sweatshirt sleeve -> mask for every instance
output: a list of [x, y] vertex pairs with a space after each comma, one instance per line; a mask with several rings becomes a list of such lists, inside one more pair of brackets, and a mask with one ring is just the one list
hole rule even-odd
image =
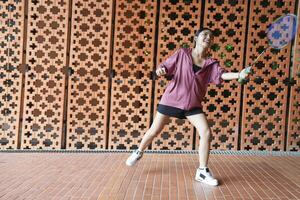
[[219, 62], [218, 62], [214, 64], [213, 65], [211, 71], [210, 77], [209, 81], [210, 79], [209, 83], [217, 85], [221, 84], [223, 81], [222, 77], [221, 77], [224, 72], [225, 74], [226, 70], [220, 66]]
[[174, 75], [176, 70], [176, 65], [178, 61], [180, 55], [181, 49], [182, 48], [178, 49], [170, 56], [164, 61], [160, 64], [158, 68], [165, 68], [167, 73], [167, 75]]

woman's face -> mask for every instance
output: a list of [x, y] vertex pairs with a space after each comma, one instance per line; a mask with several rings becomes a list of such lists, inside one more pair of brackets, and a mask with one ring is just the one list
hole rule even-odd
[[203, 48], [207, 48], [211, 46], [213, 41], [213, 33], [209, 30], [204, 30], [197, 36], [199, 37], [195, 37], [196, 45], [197, 46], [202, 46]]

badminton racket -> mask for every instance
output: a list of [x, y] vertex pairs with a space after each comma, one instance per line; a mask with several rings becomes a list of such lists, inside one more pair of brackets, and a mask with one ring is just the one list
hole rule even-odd
[[[251, 71], [252, 67], [256, 64], [260, 57], [270, 48], [279, 50], [287, 46], [294, 38], [296, 34], [297, 30], [298, 23], [297, 22], [297, 16], [293, 14], [287, 14], [278, 18], [272, 23], [269, 25], [266, 31], [266, 36], [268, 40], [268, 46], [264, 48], [264, 49], [256, 58], [251, 65], [247, 65], [249, 66], [245, 68], [245, 73], [247, 74], [251, 73]], [[237, 79], [241, 83], [244, 79], [242, 78]]]

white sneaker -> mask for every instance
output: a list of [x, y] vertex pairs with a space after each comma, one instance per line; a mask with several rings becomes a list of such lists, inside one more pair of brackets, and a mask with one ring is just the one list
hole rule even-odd
[[129, 166], [133, 166], [138, 160], [142, 158], [143, 154], [143, 152], [138, 150], [135, 150], [128, 158], [126, 161], [126, 165]]
[[196, 172], [195, 180], [212, 186], [217, 186], [218, 184], [218, 180], [213, 177], [211, 173], [210, 173], [208, 168], [207, 167], [202, 169], [198, 168]]

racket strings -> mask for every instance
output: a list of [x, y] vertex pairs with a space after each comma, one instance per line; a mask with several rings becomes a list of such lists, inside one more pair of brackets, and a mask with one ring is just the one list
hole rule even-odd
[[297, 24], [297, 16], [296, 16], [292, 14], [287, 14], [274, 21], [273, 23], [268, 26], [267, 31], [267, 36], [269, 44], [272, 48], [279, 49], [281, 49], [290, 43], [293, 38], [294, 38], [296, 34]]

